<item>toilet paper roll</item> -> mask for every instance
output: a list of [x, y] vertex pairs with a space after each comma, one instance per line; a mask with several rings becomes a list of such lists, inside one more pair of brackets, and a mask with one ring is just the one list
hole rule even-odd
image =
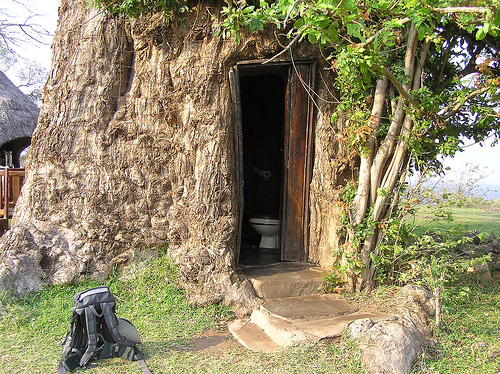
[[271, 179], [271, 175], [272, 175], [270, 171], [262, 171], [262, 174], [263, 180], [267, 182], [268, 181]]

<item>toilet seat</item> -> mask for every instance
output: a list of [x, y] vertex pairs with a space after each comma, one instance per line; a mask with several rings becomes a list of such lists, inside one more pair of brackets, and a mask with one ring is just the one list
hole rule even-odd
[[280, 224], [280, 222], [278, 219], [266, 218], [261, 218], [255, 217], [249, 219], [249, 222], [254, 224], [271, 226], [275, 226]]

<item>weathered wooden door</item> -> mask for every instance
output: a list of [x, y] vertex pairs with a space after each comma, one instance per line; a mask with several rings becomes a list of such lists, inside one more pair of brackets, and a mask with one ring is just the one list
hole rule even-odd
[[234, 141], [235, 163], [236, 198], [237, 202], [237, 225], [236, 246], [235, 263], [238, 265], [241, 246], [241, 239], [243, 218], [244, 202], [244, 195], [243, 164], [242, 121], [241, 98], [239, 79], [239, 71], [236, 65], [235, 67], [230, 70], [229, 75], [233, 113], [233, 135]]
[[312, 138], [313, 122], [313, 90], [315, 66], [310, 64], [295, 64], [290, 67], [286, 101], [286, 112], [284, 170], [284, 188], [282, 222], [282, 260], [306, 262], [308, 258], [309, 216], [309, 186], [311, 182], [313, 146]]
[[243, 215], [244, 198], [243, 193], [243, 153], [242, 130], [241, 97], [239, 80], [240, 70], [249, 69], [254, 73], [260, 70], [267, 71], [273, 67], [288, 66], [288, 73], [285, 103], [284, 150], [284, 159], [283, 188], [281, 222], [281, 260], [286, 261], [293, 261], [304, 262], [308, 261], [309, 217], [309, 187], [312, 175], [313, 157], [313, 117], [314, 109], [313, 100], [316, 69], [316, 64], [309, 60], [307, 61], [284, 61], [273, 64], [264, 65], [259, 62], [241, 63], [236, 65], [230, 72], [231, 95], [233, 103], [233, 122], [235, 154], [238, 212], [238, 225], [236, 263], [238, 262], [241, 240], [241, 231]]

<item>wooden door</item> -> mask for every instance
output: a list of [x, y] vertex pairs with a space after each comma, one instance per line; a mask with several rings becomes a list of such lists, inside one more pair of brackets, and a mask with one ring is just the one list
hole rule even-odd
[[236, 65], [235, 67], [230, 70], [229, 77], [233, 110], [233, 134], [235, 158], [235, 174], [236, 190], [237, 212], [237, 226], [235, 260], [235, 264], [239, 264], [239, 259], [241, 247], [241, 240], [243, 219], [244, 201], [243, 161], [242, 119], [241, 100], [241, 96], [239, 80], [239, 71]]
[[309, 186], [311, 181], [313, 146], [312, 138], [313, 124], [313, 102], [312, 98], [315, 70], [315, 64], [296, 64], [290, 67], [286, 101], [285, 127], [284, 188], [282, 222], [282, 260], [304, 262], [308, 261], [309, 215]]

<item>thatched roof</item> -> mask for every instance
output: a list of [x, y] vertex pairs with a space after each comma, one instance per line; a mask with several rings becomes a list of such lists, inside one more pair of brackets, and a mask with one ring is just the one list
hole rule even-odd
[[9, 80], [5, 74], [0, 71], [0, 146], [12, 140], [20, 138], [31, 137], [37, 124], [39, 112], [39, 108]]

